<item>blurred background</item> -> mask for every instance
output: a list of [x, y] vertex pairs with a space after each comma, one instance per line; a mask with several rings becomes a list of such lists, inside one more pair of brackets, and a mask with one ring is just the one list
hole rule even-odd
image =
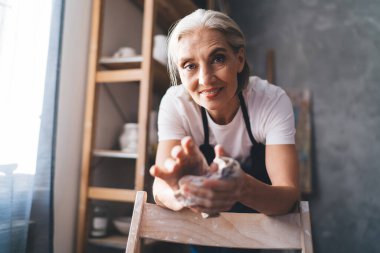
[[311, 0], [283, 1], [231, 1], [231, 16], [235, 19], [247, 36], [248, 46], [248, 55], [254, 74], [265, 77], [265, 50], [272, 47], [275, 51], [275, 83], [286, 88], [300, 87], [310, 89], [312, 97], [313, 145], [313, 180], [312, 193], [309, 197], [311, 208], [313, 235], [316, 252], [378, 252], [380, 245], [376, 242], [380, 235], [380, 230], [376, 224], [380, 224], [380, 190], [378, 181], [380, 177], [380, 163], [378, 157], [380, 153], [380, 146], [378, 142], [380, 138], [380, 69], [380, 6], [378, 1], [325, 1]]
[[[304, 199], [310, 202], [314, 248], [316, 253], [335, 252], [380, 252], [380, 214], [380, 158], [380, 36], [380, 2], [376, 0], [292, 0], [228, 0], [224, 1], [156, 0], [161, 6], [188, 5], [225, 11], [237, 22], [246, 35], [248, 61], [253, 75], [269, 80], [288, 91], [307, 91], [307, 121], [304, 129], [297, 129], [299, 133], [307, 135], [298, 149], [306, 152], [304, 156], [306, 169]], [[84, 184], [81, 175], [85, 134], [87, 127], [86, 104], [89, 70], [94, 60], [90, 57], [93, 47], [99, 43], [99, 69], [106, 70], [123, 47], [133, 48], [124, 51], [133, 57], [142, 55], [143, 9], [139, 0], [105, 0], [102, 9], [101, 41], [94, 40], [92, 14], [95, 0], [40, 0], [25, 4], [29, 1], [0, 0], [0, 149], [0, 245], [5, 252], [53, 252], [60, 253], [77, 252], [80, 188]], [[123, 156], [119, 139], [125, 123], [137, 122], [138, 116], [138, 83], [127, 86], [108, 84], [101, 87], [97, 95], [96, 132], [93, 136], [95, 146], [112, 152], [97, 152], [91, 160], [91, 169], [96, 169], [91, 180], [100, 186], [133, 184], [134, 172], [125, 181], [125, 166], [134, 168], [135, 162], [108, 160], [104, 156]], [[157, 110], [162, 93], [157, 92], [150, 97], [148, 116], [153, 123], [156, 116], [153, 112]], [[130, 214], [132, 205], [126, 207], [115, 204], [106, 207], [112, 209], [107, 215]], [[98, 247], [90, 248], [91, 252], [123, 252], [122, 248], [102, 244]], [[155, 34], [166, 35], [165, 19], [155, 21]], [[104, 210], [90, 208], [91, 213], [86, 219], [89, 224], [94, 217], [105, 217]], [[146, 163], [152, 162], [155, 138], [151, 139]], [[156, 127], [152, 123], [147, 131], [153, 138]], [[35, 235], [27, 237], [27, 230], [20, 227], [28, 227]], [[141, 64], [141, 59], [133, 58], [132, 64]], [[115, 232], [115, 225], [109, 220], [108, 226]], [[13, 220], [27, 220], [15, 226]], [[149, 191], [150, 177], [144, 187]], [[99, 207], [105, 206], [103, 202], [94, 202]], [[183, 9], [176, 13], [181, 17]], [[12, 205], [21, 212], [14, 211]]]

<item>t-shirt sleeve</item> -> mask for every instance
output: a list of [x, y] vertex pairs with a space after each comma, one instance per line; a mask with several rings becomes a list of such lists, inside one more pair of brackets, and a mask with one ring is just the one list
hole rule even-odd
[[273, 107], [269, 114], [266, 129], [267, 129], [266, 140], [266, 144], [295, 144], [295, 129], [294, 114], [292, 104], [288, 96], [284, 92], [279, 98], [277, 102]]
[[166, 140], [179, 140], [186, 136], [186, 132], [183, 126], [182, 118], [179, 112], [179, 104], [176, 105], [176, 99], [174, 94], [169, 90], [163, 97], [160, 104], [158, 116], [158, 135], [159, 141]]

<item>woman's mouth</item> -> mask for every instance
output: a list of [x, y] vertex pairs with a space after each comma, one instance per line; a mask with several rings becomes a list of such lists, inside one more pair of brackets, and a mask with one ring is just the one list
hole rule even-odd
[[222, 89], [223, 88], [213, 88], [209, 89], [203, 90], [198, 93], [201, 93], [199, 94], [208, 98], [212, 98], [218, 95], [219, 93]]

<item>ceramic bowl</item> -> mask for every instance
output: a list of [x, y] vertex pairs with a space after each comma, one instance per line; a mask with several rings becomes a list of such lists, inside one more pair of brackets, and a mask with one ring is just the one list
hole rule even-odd
[[130, 227], [131, 221], [131, 217], [123, 216], [121, 217], [115, 218], [113, 221], [114, 226], [116, 227], [119, 232], [125, 235], [128, 235]]

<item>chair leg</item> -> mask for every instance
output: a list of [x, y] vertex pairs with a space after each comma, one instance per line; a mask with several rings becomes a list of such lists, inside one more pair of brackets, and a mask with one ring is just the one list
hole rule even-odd
[[147, 197], [147, 193], [144, 191], [138, 191], [136, 195], [136, 196], [132, 218], [131, 225], [129, 232], [127, 244], [125, 253], [135, 253], [140, 252], [141, 247], [140, 242], [139, 232], [143, 210], [144, 205], [146, 202]]
[[310, 215], [308, 202], [306, 201], [301, 201], [300, 204], [301, 225], [302, 231], [301, 237], [302, 243], [302, 253], [313, 253], [313, 246], [312, 241], [311, 226]]

